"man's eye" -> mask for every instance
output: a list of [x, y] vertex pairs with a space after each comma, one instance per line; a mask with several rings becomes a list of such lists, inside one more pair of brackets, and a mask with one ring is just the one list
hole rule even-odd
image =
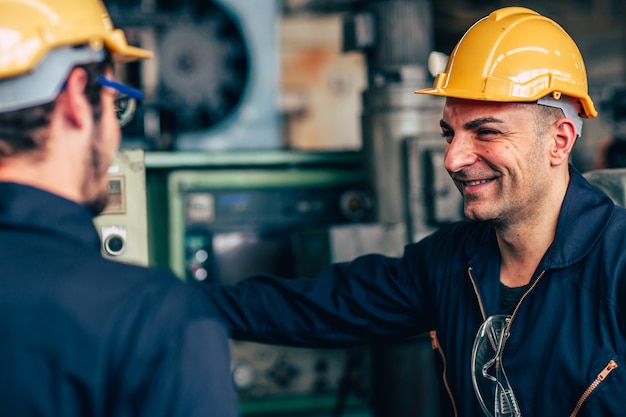
[[451, 142], [454, 135], [452, 131], [448, 131], [446, 130], [441, 132], [441, 137], [443, 137], [449, 145]]
[[477, 133], [478, 135], [483, 136], [496, 135], [500, 133], [500, 132], [497, 131], [492, 129], [481, 129], [477, 131]]

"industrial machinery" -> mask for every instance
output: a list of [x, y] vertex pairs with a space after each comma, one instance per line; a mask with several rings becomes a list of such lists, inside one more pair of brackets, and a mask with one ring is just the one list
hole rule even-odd
[[102, 245], [102, 253], [104, 257], [118, 261], [132, 263], [145, 266], [149, 264], [148, 254], [149, 252], [145, 168], [144, 154], [143, 150], [123, 150], [118, 152], [108, 170], [109, 186], [109, 202], [102, 214], [94, 218], [94, 223], [101, 237]]
[[601, 154], [598, 159], [602, 168], [626, 168], [626, 85], [614, 85], [604, 89], [603, 99], [600, 105], [601, 109], [601, 113], [610, 125], [610, 137], [606, 138], [607, 143], [600, 147]]
[[[279, 0], [256, 0], [253, 8], [249, 0], [137, 0], [133, 1], [105, 0], [113, 21], [125, 30], [130, 42], [155, 51], [155, 59], [126, 65], [118, 77], [146, 93], [134, 124], [123, 129], [122, 149], [145, 149], [147, 172], [149, 253], [150, 265], [172, 269], [181, 279], [216, 280], [227, 284], [262, 271], [291, 277], [313, 275], [330, 262], [330, 225], [368, 220], [372, 214], [359, 153], [306, 153], [278, 151], [283, 148], [279, 104], [280, 70], [278, 52]], [[366, 408], [362, 398], [354, 404], [354, 393], [364, 391], [363, 368], [365, 351], [292, 348], [231, 341], [233, 376], [243, 415], [323, 412]]]
[[128, 65], [121, 77], [142, 88], [145, 95], [136, 123], [124, 129], [124, 147], [140, 147], [153, 150], [192, 150], [274, 149], [282, 146], [278, 112], [279, 72], [277, 44], [278, 0], [255, 0], [255, 7], [250, 7], [249, 0], [221, 0], [205, 1], [183, 0], [105, 0], [113, 21], [125, 29], [130, 42], [155, 51], [155, 58], [141, 63]]
[[[101, 236], [103, 256], [118, 261], [169, 268], [182, 279], [232, 284], [250, 275], [267, 272], [288, 277], [312, 276], [332, 261], [332, 226], [367, 221], [371, 216], [371, 206], [363, 176], [360, 155], [352, 152], [320, 153], [279, 152], [260, 155], [253, 153], [224, 154], [146, 153], [142, 150], [120, 150], [109, 169], [109, 203], [103, 213], [93, 220]], [[368, 409], [367, 392], [369, 372], [367, 347], [348, 349], [315, 349], [274, 346], [247, 342], [231, 341], [232, 377], [239, 396], [241, 415], [252, 416], [319, 412], [324, 414], [364, 416]], [[152, 224], [149, 242], [148, 218]], [[160, 234], [165, 229], [169, 229], [169, 235]]]
[[[317, 152], [277, 151], [260, 153], [249, 152], [200, 154], [196, 153], [148, 153], [146, 157], [151, 211], [161, 209], [163, 213], [150, 212], [153, 244], [162, 248], [154, 248], [154, 259], [166, 260], [165, 265], [184, 280], [233, 284], [253, 275], [268, 273], [289, 278], [314, 276], [332, 261], [332, 227], [369, 221], [372, 214], [368, 188], [363, 172], [361, 155], [357, 152]], [[367, 410], [366, 394], [369, 372], [367, 347], [356, 349], [319, 349], [276, 346], [231, 340], [233, 377], [243, 415], [277, 415], [281, 413], [318, 412], [328, 413], [333, 410]], [[169, 230], [167, 236], [157, 236], [165, 229]]]
[[626, 207], [626, 168], [597, 169], [585, 172], [583, 175], [595, 188], [604, 193], [612, 199], [614, 203], [623, 207]]

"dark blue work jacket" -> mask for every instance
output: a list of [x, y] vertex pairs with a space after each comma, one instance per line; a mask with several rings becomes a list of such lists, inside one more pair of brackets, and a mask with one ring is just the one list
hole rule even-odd
[[234, 417], [237, 413], [229, 366], [227, 332], [215, 321], [207, 318], [197, 301], [198, 295], [171, 274], [103, 259], [100, 250], [100, 240], [87, 209], [68, 200], [31, 187], [10, 183], [0, 184], [0, 416], [40, 417], [59, 416], [67, 417], [196, 416]]
[[[401, 259], [369, 254], [351, 262], [332, 265], [314, 279], [281, 280], [268, 276], [253, 277], [232, 287], [207, 286], [204, 290], [211, 302], [207, 303], [231, 325], [233, 337], [272, 343], [323, 346], [346, 346], [383, 338], [389, 340], [434, 331], [442, 390], [443, 416], [476, 417], [483, 415], [472, 385], [471, 354], [476, 332], [488, 316], [500, 314], [500, 257], [493, 228], [487, 223], [464, 221], [443, 228], [417, 243], [408, 245]], [[503, 351], [503, 364], [524, 417], [566, 417], [570, 416], [617, 417], [626, 415], [626, 309], [626, 210], [617, 206], [606, 196], [595, 191], [581, 175], [571, 167], [571, 180], [561, 210], [554, 240], [534, 274], [531, 288], [524, 294], [513, 315], [509, 338]]]

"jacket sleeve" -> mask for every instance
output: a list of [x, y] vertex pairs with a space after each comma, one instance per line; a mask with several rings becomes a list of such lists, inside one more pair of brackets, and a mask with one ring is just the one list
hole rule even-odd
[[425, 332], [429, 328], [426, 290], [417, 270], [413, 267], [412, 256], [406, 254], [401, 258], [393, 258], [380, 255], [365, 255], [351, 262], [334, 264], [314, 278], [284, 279], [269, 275], [260, 275], [248, 278], [231, 287], [216, 285], [198, 284], [198, 288], [206, 300], [206, 307], [212, 315], [221, 318], [229, 328], [233, 338], [268, 343], [299, 346], [326, 347], [342, 347], [369, 342], [379, 338], [400, 338], [412, 336]]
[[148, 417], [204, 417], [209, 416], [234, 417], [238, 416], [234, 389], [230, 369], [230, 360], [227, 336], [224, 327], [211, 319], [197, 319], [182, 328], [178, 338], [174, 337], [167, 340], [159, 358], [155, 362], [150, 373], [146, 375], [145, 383], [153, 387], [146, 389], [145, 406], [137, 409], [141, 411], [137, 415]]
[[114, 351], [121, 369], [110, 380], [114, 385], [112, 392], [121, 397], [120, 401], [109, 400], [109, 404], [118, 404], [120, 408], [105, 415], [160, 417], [204, 417], [209, 416], [234, 417], [238, 416], [235, 392], [230, 369], [230, 358], [227, 332], [222, 324], [199, 311], [195, 302], [195, 296], [179, 282], [168, 288], [160, 287], [157, 293], [145, 298], [128, 309], [125, 320], [117, 330], [124, 332], [115, 339], [126, 341]]

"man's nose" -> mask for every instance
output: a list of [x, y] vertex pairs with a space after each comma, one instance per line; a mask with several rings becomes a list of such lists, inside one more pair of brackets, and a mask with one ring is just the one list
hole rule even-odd
[[444, 164], [446, 169], [450, 172], [457, 172], [468, 166], [473, 164], [478, 158], [476, 154], [473, 140], [470, 134], [459, 133], [454, 135], [451, 141], [446, 147], [444, 155]]

